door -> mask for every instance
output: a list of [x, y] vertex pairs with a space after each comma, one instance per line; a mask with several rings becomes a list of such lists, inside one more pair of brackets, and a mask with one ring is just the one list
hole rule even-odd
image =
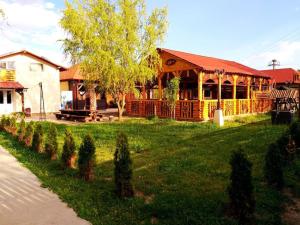
[[0, 114], [9, 114], [13, 112], [12, 94], [12, 91], [10, 90], [0, 90]]

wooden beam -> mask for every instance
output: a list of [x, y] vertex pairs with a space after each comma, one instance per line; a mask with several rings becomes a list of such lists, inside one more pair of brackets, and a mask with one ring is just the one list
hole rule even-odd
[[204, 73], [202, 72], [198, 72], [198, 100], [202, 101], [203, 99], [203, 81]]

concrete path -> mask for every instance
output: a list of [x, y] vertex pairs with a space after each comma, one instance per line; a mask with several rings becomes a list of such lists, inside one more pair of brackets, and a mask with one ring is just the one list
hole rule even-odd
[[35, 175], [34, 175], [26, 168], [20, 165], [18, 161], [0, 146], [0, 225], [71, 225], [88, 225], [90, 223], [78, 217], [75, 212], [59, 199], [57, 195], [47, 189], [41, 187], [41, 184]]

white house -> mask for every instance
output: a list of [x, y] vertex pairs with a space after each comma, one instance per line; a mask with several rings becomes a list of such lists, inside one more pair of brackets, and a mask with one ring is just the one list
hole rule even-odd
[[25, 109], [29, 108], [33, 114], [40, 113], [40, 107], [42, 102], [44, 102], [45, 112], [48, 113], [57, 112], [60, 108], [60, 71], [64, 71], [66, 69], [42, 57], [38, 56], [25, 50], [0, 55], [0, 114], [8, 114], [14, 112], [21, 112]]

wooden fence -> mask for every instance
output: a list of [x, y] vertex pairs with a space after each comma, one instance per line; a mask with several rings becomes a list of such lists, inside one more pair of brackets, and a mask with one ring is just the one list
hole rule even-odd
[[[201, 101], [195, 100], [181, 100], [177, 101], [175, 109], [175, 116], [176, 120], [193, 121], [199, 121], [211, 119], [214, 117], [214, 113], [217, 108], [217, 100], [205, 100]], [[170, 118], [174, 117], [174, 112], [171, 112], [168, 102], [164, 100], [131, 100], [126, 103], [126, 111], [128, 116], [147, 117], [153, 116], [157, 116], [161, 118]], [[221, 107], [222, 107], [224, 116], [230, 116], [253, 113], [264, 113], [270, 111], [272, 103], [270, 99], [258, 99], [254, 100], [250, 99], [241, 99], [233, 100], [221, 100]]]

